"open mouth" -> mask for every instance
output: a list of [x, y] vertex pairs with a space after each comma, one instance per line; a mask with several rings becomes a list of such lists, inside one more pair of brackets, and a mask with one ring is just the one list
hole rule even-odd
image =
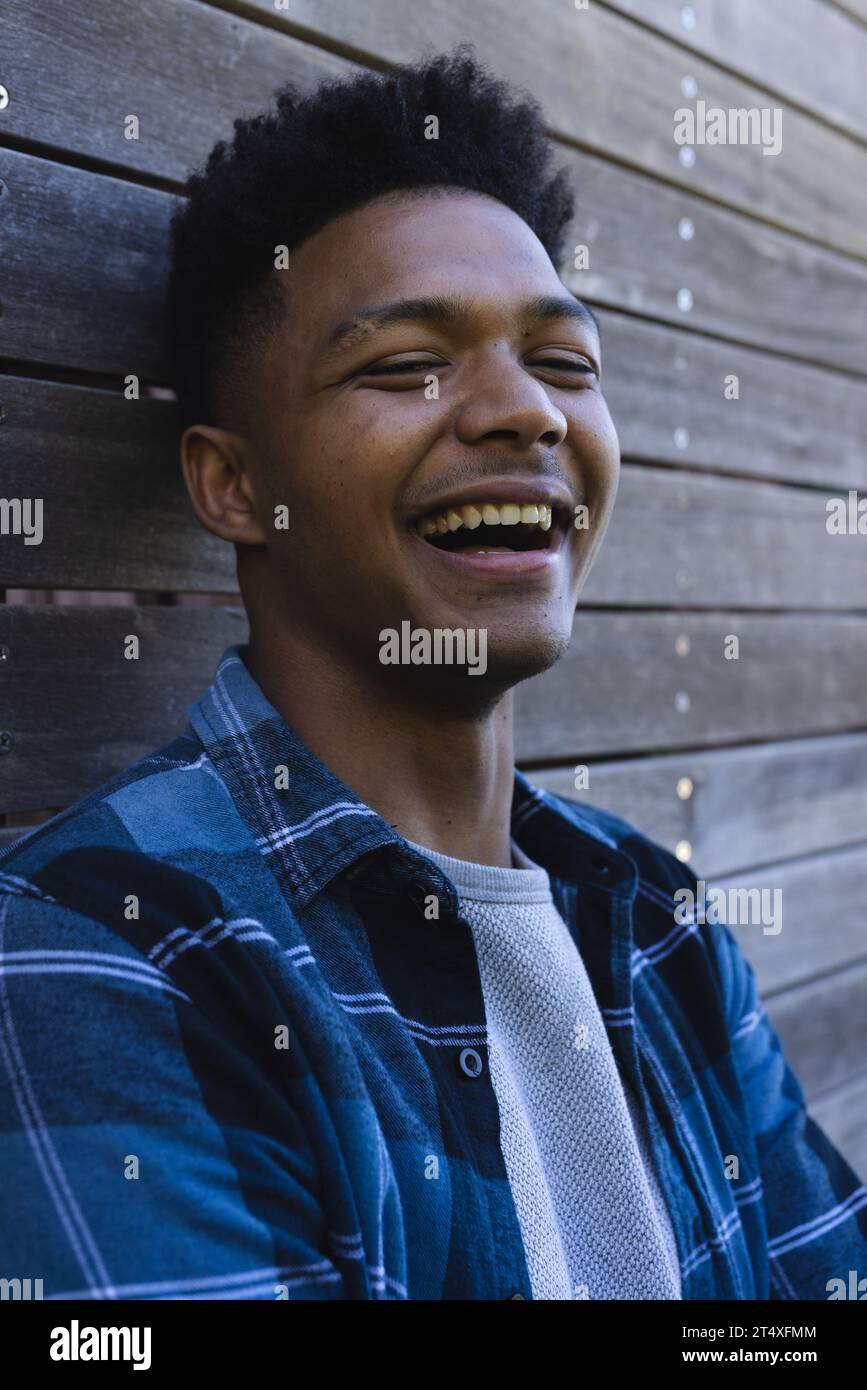
[[546, 504], [523, 505], [490, 501], [476, 503], [429, 513], [418, 520], [415, 527], [423, 539], [440, 550], [473, 554], [503, 554], [550, 549], [558, 509]]

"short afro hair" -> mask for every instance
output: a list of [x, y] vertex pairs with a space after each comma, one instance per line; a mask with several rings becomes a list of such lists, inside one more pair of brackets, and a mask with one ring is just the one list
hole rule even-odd
[[[574, 212], [574, 200], [565, 170], [551, 171], [552, 154], [538, 104], [528, 94], [517, 94], [479, 65], [471, 44], [460, 44], [452, 53], [433, 56], [382, 75], [365, 70], [347, 79], [330, 79], [304, 97], [288, 85], [275, 93], [276, 111], [234, 121], [234, 140], [216, 144], [203, 168], [188, 176], [185, 199], [175, 212], [171, 223], [172, 257], [165, 317], [166, 347], [183, 426], [195, 423], [219, 424], [224, 384], [243, 382], [243, 365], [279, 322], [286, 306], [273, 272], [276, 246], [295, 247], [334, 218], [392, 192], [448, 187], [484, 193], [507, 205], [529, 225], [559, 269], [565, 232]], [[425, 139], [426, 119], [433, 115], [439, 120], [439, 139]]]

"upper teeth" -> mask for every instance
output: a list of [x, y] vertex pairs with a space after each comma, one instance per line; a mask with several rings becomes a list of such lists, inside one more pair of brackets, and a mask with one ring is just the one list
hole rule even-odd
[[550, 530], [552, 522], [552, 506], [540, 504], [520, 505], [512, 503], [483, 502], [476, 506], [471, 504], [431, 513], [421, 518], [417, 524], [420, 535], [443, 534], [464, 527], [471, 530], [476, 529], [483, 522], [487, 525], [515, 525], [521, 523], [537, 524], [542, 531]]

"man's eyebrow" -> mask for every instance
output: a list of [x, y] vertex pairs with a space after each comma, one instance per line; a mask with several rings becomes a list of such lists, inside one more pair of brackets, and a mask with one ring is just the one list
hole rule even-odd
[[[402, 299], [361, 311], [350, 319], [340, 322], [329, 336], [326, 355], [330, 357], [346, 351], [372, 336], [378, 329], [398, 323], [425, 323], [440, 326], [473, 316], [473, 304], [461, 298], [433, 296]], [[518, 317], [534, 324], [548, 320], [567, 319], [591, 327], [599, 334], [599, 323], [591, 309], [573, 295], [543, 295], [519, 305]]]

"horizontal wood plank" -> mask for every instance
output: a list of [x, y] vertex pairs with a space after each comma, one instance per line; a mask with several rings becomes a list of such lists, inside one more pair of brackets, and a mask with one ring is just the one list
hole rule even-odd
[[[234, 549], [205, 531], [194, 518], [179, 467], [176, 413], [172, 403], [144, 398], [130, 402], [120, 393], [14, 378], [0, 379], [4, 415], [5, 497], [43, 499], [43, 539], [36, 546], [15, 535], [0, 537], [0, 585], [13, 588], [237, 591]], [[867, 546], [862, 535], [831, 536], [826, 530], [826, 493], [625, 465], [613, 520], [587, 587], [586, 602], [627, 606], [848, 608], [867, 604]], [[628, 376], [628, 360], [619, 369]]]
[[[475, 43], [479, 54], [496, 72], [542, 98], [549, 123], [560, 136], [845, 251], [867, 256], [867, 150], [784, 103], [783, 150], [768, 159], [756, 145], [701, 146], [692, 169], [682, 167], [674, 139], [674, 111], [685, 102], [680, 83], [690, 76], [708, 106], [751, 109], [770, 105], [766, 94], [695, 54], [686, 59], [679, 47], [596, 3], [583, 13], [556, 0], [537, 0], [532, 17], [506, 0], [470, 6], [449, 0], [408, 8], [399, 0], [359, 8], [339, 0], [289, 0], [287, 9], [276, 11], [272, 0], [251, 0], [227, 12], [189, 0], [151, 0], [146, 9], [93, 0], [58, 7], [49, 0], [32, 0], [26, 10], [4, 0], [5, 72], [12, 98], [0, 121], [18, 135], [177, 180], [204, 158], [218, 138], [230, 135], [233, 118], [266, 108], [275, 86], [290, 80], [304, 91], [322, 77], [346, 71], [348, 64], [314, 46], [297, 43], [291, 33], [320, 36], [391, 64], [416, 59], [425, 46], [443, 51], [466, 39]], [[129, 113], [139, 116], [139, 139], [125, 139], [123, 122]], [[830, 30], [814, 42], [813, 51], [833, 52]]]
[[[689, 7], [672, 0], [602, 0], [608, 7], [638, 20], [716, 64], [726, 66], [762, 88], [807, 109], [846, 132], [867, 141], [867, 105], [864, 98], [864, 73], [867, 68], [867, 33], [825, 0], [727, 0], [693, 0]], [[691, 11], [685, 24], [684, 11]]]
[[2, 356], [37, 363], [48, 363], [125, 377], [129, 373], [153, 380], [161, 375], [161, 311], [167, 271], [169, 217], [176, 198], [165, 193], [6, 149], [0, 149], [0, 179], [5, 185], [2, 206], [4, 285], [2, 308]]
[[867, 1059], [867, 965], [859, 964], [765, 1001], [766, 1010], [781, 1039], [784, 1051], [794, 1070], [809, 1102], [815, 1097], [863, 1076]]
[[[12, 748], [3, 757], [0, 811], [20, 811], [67, 805], [97, 787], [104, 779], [183, 732], [188, 707], [206, 688], [227, 645], [246, 642], [249, 627], [243, 610], [223, 608], [194, 609], [157, 607], [103, 608], [0, 606], [0, 640], [11, 650], [2, 672], [2, 727], [13, 736]], [[140, 638], [139, 660], [124, 659], [125, 638], [132, 633]]]
[[698, 874], [717, 877], [740, 870], [854, 844], [867, 839], [867, 733], [790, 741], [711, 751], [689, 750], [677, 755], [588, 763], [588, 788], [576, 791], [574, 766], [527, 772], [534, 784], [617, 815], [673, 852], [683, 843]]
[[584, 592], [584, 602], [596, 604], [725, 608], [864, 608], [867, 604], [867, 534], [829, 534], [825, 492], [693, 475], [624, 465], [614, 515]]
[[[867, 385], [838, 373], [819, 369], [693, 333], [602, 310], [603, 388], [620, 437], [623, 456], [638, 460], [658, 460], [805, 484], [867, 488]], [[737, 377], [738, 399], [726, 399], [725, 388], [729, 378]]]
[[[574, 244], [589, 247], [589, 267], [564, 270], [565, 283], [590, 302], [834, 367], [867, 375], [867, 266], [804, 243], [589, 156], [568, 156], [579, 194], [579, 213], [573, 230]], [[168, 227], [175, 196], [1, 148], [0, 176], [7, 188], [3, 199], [4, 251], [8, 273], [3, 305], [3, 357], [159, 381], [166, 374], [160, 338], [162, 300], [168, 267]], [[678, 220], [689, 215], [695, 233], [688, 243], [678, 238]], [[690, 308], [678, 308], [679, 291], [690, 290]], [[642, 253], [636, 253], [635, 226], [642, 227]], [[803, 310], [810, 304], [809, 332]]]
[[[291, 0], [277, 20], [393, 63], [415, 60], [424, 48], [442, 51], [468, 39], [495, 72], [541, 99], [548, 123], [559, 136], [727, 204], [842, 250], [867, 255], [867, 150], [780, 99], [772, 100], [756, 87], [596, 3], [581, 11], [558, 0], [535, 0], [532, 13], [506, 0], [468, 6], [459, 0], [440, 0], [409, 8], [400, 0], [381, 0], [374, 6], [347, 5], [343, 0]], [[727, 109], [777, 107], [783, 111], [781, 152], [766, 157], [756, 145], [701, 145], [692, 168], [682, 166], [674, 136], [674, 111], [695, 102], [682, 93], [683, 78], [691, 78], [706, 106]], [[248, 0], [243, 12], [275, 18], [273, 0]], [[825, 67], [837, 61], [833, 50], [813, 49], [826, 56]], [[441, 113], [442, 129], [448, 131], [448, 113]], [[766, 66], [773, 66], [774, 56], [765, 54]]]
[[[867, 621], [856, 617], [795, 615], [606, 613], [578, 610], [569, 649], [558, 665], [515, 690], [517, 750], [522, 761], [585, 761], [588, 757], [655, 749], [659, 751], [857, 730], [867, 727]], [[739, 637], [739, 660], [727, 660], [723, 652], [728, 636]], [[688, 642], [688, 654], [679, 656], [677, 645]]]
[[[852, 963], [867, 960], [867, 934], [864, 923], [863, 895], [867, 874], [867, 847], [863, 845], [728, 876], [714, 877], [712, 884], [727, 893], [731, 912], [730, 929], [755, 970], [762, 994], [776, 993], [838, 970]], [[753, 892], [752, 901], [741, 895]]]
[[[555, 758], [578, 761], [591, 754], [712, 745], [748, 738], [791, 737], [835, 731], [867, 723], [867, 620], [841, 617], [633, 614], [578, 611], [570, 651], [555, 668], [516, 689], [517, 751], [522, 762]], [[13, 750], [3, 757], [2, 812], [65, 804], [155, 745], [180, 716], [182, 701], [206, 686], [224, 646], [247, 628], [243, 609], [86, 608], [21, 605], [0, 607], [0, 638], [11, 650], [2, 674], [4, 725], [14, 738]], [[123, 636], [142, 633], [142, 659], [135, 663], [122, 659]], [[740, 636], [740, 660], [724, 660], [723, 641], [731, 632]], [[689, 636], [689, 657], [676, 656], [675, 639]], [[676, 695], [690, 695], [689, 709], [675, 708]]]
[[[205, 158], [219, 139], [232, 139], [234, 118], [254, 116], [272, 105], [273, 92], [288, 82], [305, 92], [324, 79], [352, 71], [354, 65], [323, 50], [197, 0], [148, 0], [147, 4], [119, 6], [110, 0], [28, 0], [26, 7], [15, 0], [0, 0], [0, 20], [4, 34], [2, 78], [11, 99], [0, 115], [0, 130], [40, 144], [179, 183]], [[138, 118], [138, 138], [127, 138], [127, 118]]]
[[176, 407], [172, 402], [148, 399], [128, 400], [120, 393], [16, 378], [0, 378], [0, 402], [3, 406], [4, 497], [43, 498], [43, 539], [40, 545], [27, 545], [22, 537], [0, 536], [0, 585], [7, 587], [83, 588], [153, 591], [193, 590], [236, 591], [234, 547], [203, 530], [194, 517], [180, 469]]
[[[569, 244], [587, 248], [587, 268], [565, 267], [562, 278], [577, 295], [591, 302], [806, 360], [814, 365], [825, 364], [863, 375], [867, 364], [867, 276], [863, 264], [813, 246], [724, 209], [591, 156], [574, 155], [563, 159], [576, 189], [578, 210]], [[692, 234], [684, 241], [678, 231], [685, 218]], [[641, 228], [639, 253], [635, 228]], [[810, 305], [809, 327], [804, 304]]]

